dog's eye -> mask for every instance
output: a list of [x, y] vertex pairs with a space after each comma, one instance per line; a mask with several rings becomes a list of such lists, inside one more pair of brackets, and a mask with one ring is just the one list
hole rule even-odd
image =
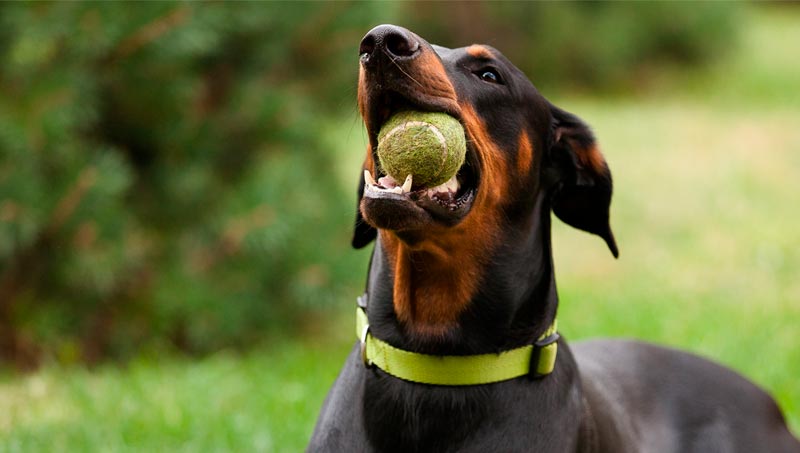
[[489, 83], [501, 84], [502, 80], [496, 70], [490, 68], [486, 68], [476, 72], [476, 73], [480, 78], [482, 80]]

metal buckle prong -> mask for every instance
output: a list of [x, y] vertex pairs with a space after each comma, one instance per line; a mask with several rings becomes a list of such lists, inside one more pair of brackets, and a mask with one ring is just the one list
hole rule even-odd
[[368, 323], [364, 328], [360, 338], [360, 349], [361, 357], [362, 361], [366, 367], [370, 367], [374, 364], [367, 357], [367, 340], [369, 333], [369, 329], [370, 327]]

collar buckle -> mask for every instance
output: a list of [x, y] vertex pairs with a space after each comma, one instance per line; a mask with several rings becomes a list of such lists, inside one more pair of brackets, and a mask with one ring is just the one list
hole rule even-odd
[[553, 372], [555, 366], [555, 362], [557, 354], [558, 341], [561, 336], [555, 331], [546, 337], [536, 341], [533, 345], [533, 349], [531, 353], [529, 376], [533, 379], [539, 379]]
[[360, 342], [360, 353], [361, 359], [365, 367], [369, 368], [373, 366], [373, 361], [368, 358], [367, 351], [367, 344], [370, 337], [369, 330], [370, 332], [370, 327], [366, 312], [367, 302], [367, 297], [366, 293], [364, 295], [357, 298], [358, 309], [357, 310], [357, 332], [356, 332]]

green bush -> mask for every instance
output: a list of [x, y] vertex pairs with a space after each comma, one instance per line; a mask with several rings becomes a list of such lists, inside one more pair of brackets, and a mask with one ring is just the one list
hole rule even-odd
[[349, 242], [343, 230], [352, 219], [354, 200], [349, 190], [344, 194], [330, 168], [335, 157], [315, 129], [339, 104], [356, 102], [342, 94], [354, 85], [358, 42], [376, 8], [342, 3], [306, 4], [56, 3], [1, 6], [0, 145], [0, 259], [3, 263], [0, 291], [0, 349], [6, 357], [27, 361], [48, 353], [66, 360], [125, 354], [148, 344], [201, 352], [231, 345], [243, 345], [263, 337], [265, 329], [292, 323], [291, 314], [336, 300], [354, 277], [340, 262]]

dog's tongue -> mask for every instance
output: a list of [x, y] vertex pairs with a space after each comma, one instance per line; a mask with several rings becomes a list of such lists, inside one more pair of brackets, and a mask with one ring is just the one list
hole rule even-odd
[[396, 187], [399, 185], [395, 180], [395, 179], [390, 176], [386, 176], [380, 177], [378, 180], [378, 184], [383, 187], [389, 189]]

